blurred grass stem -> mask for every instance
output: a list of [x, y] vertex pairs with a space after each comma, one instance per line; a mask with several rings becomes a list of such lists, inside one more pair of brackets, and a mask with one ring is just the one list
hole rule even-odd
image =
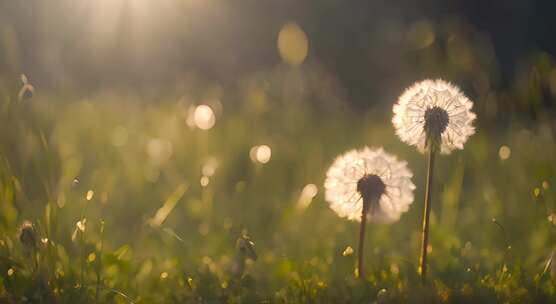
[[98, 260], [96, 270], [96, 274], [97, 278], [95, 294], [95, 300], [98, 304], [98, 298], [100, 289], [101, 279], [102, 259], [103, 245], [104, 225], [104, 220], [101, 220], [100, 235], [100, 246], [98, 254]]

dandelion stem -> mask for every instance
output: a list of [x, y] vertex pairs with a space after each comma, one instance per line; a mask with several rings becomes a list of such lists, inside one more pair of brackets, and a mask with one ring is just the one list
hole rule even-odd
[[363, 205], [361, 217], [360, 229], [359, 233], [358, 256], [358, 276], [361, 280], [365, 278], [364, 265], [364, 246], [365, 234], [367, 218], [367, 214], [369, 209], [370, 203], [363, 199]]
[[433, 145], [429, 145], [427, 152], [427, 179], [424, 206], [424, 210], [422, 226], [422, 240], [421, 253], [419, 263], [419, 268], [421, 276], [422, 282], [424, 284], [426, 283], [427, 265], [427, 249], [428, 245], [429, 223], [430, 214], [431, 206], [431, 192], [433, 181], [433, 173], [436, 150]]

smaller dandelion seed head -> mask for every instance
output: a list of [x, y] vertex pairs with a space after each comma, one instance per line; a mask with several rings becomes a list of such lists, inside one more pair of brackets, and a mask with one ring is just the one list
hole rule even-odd
[[368, 204], [371, 203], [371, 211], [373, 211], [380, 198], [384, 193], [386, 189], [386, 186], [382, 180], [378, 175], [374, 174], [367, 174], [360, 178], [357, 182], [357, 186], [356, 188], [363, 200], [364, 208], [368, 209], [369, 208]]
[[29, 248], [33, 248], [36, 246], [37, 242], [36, 232], [32, 223], [28, 221], [24, 221], [20, 228], [19, 235], [19, 239], [22, 244], [26, 247]]
[[408, 210], [413, 201], [413, 191], [415, 187], [411, 180], [412, 174], [405, 161], [400, 161], [394, 156], [387, 153], [382, 149], [373, 149], [366, 147], [359, 150], [351, 150], [339, 156], [329, 168], [324, 185], [325, 191], [325, 198], [329, 203], [330, 208], [340, 216], [356, 221], [360, 221], [363, 214], [367, 214], [367, 220], [382, 223], [390, 223], [399, 219], [401, 215]]

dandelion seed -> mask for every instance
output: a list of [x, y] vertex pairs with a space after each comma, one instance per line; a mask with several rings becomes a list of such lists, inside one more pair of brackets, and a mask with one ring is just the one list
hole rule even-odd
[[401, 95], [393, 108], [394, 116], [392, 120], [398, 136], [406, 143], [417, 147], [419, 151], [424, 152], [429, 141], [438, 147], [441, 153], [447, 154], [456, 149], [462, 149], [465, 142], [476, 131], [472, 124], [476, 116], [471, 110], [473, 103], [455, 86], [445, 81], [438, 79], [436, 80], [425, 80], [417, 83], [410, 87]]
[[397, 160], [395, 156], [388, 154], [382, 149], [371, 149], [367, 147], [360, 150], [352, 150], [338, 157], [329, 169], [325, 182], [325, 198], [330, 203], [330, 208], [340, 216], [352, 220], [361, 222], [359, 235], [358, 258], [358, 266], [356, 273], [360, 278], [364, 278], [363, 261], [363, 255], [365, 228], [367, 220], [374, 222], [391, 223], [398, 220], [402, 213], [406, 212], [413, 201], [413, 191], [415, 187], [411, 180], [412, 174], [408, 168], [406, 162]]

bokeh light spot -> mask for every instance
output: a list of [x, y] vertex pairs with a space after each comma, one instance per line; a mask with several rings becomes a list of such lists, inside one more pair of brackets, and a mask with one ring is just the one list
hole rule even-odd
[[343, 252], [342, 253], [343, 256], [351, 256], [354, 252], [353, 248], [351, 246], [347, 246]]
[[165, 139], [157, 138], [153, 138], [148, 141], [147, 146], [147, 152], [151, 160], [152, 160], [156, 163], [162, 163], [168, 160], [171, 156], [173, 152], [173, 146], [171, 142]]
[[270, 147], [267, 145], [261, 145], [259, 146], [255, 146], [251, 148], [250, 153], [250, 157], [253, 162], [257, 162], [262, 164], [266, 164], [270, 161], [272, 152]]
[[201, 105], [197, 106], [194, 112], [194, 121], [196, 126], [200, 129], [204, 130], [208, 130], [212, 128], [215, 124], [215, 115], [211, 107], [210, 107], [206, 105]]
[[499, 152], [499, 156], [501, 160], [507, 160], [511, 155], [511, 149], [507, 146], [504, 145], [500, 147]]
[[208, 185], [210, 181], [209, 177], [205, 176], [202, 176], [200, 180], [200, 182], [201, 186], [205, 187], [208, 186]]
[[407, 33], [407, 37], [408, 41], [413, 48], [418, 49], [422, 49], [427, 47], [431, 45], [435, 40], [435, 36], [434, 29], [431, 23], [427, 21], [420, 21], [411, 25]]
[[92, 199], [94, 196], [94, 191], [92, 190], [88, 190], [86, 196], [86, 200], [88, 201], [92, 200]]
[[213, 176], [218, 166], [218, 161], [216, 158], [212, 157], [205, 162], [205, 163], [202, 168], [202, 174], [205, 176], [209, 177]]
[[308, 39], [305, 33], [297, 24], [293, 23], [286, 23], [279, 32], [278, 37], [278, 50], [281, 57], [285, 62], [293, 66], [297, 66], [303, 63], [306, 58], [308, 51]]
[[303, 189], [298, 200], [297, 205], [298, 210], [303, 210], [307, 208], [310, 204], [311, 203], [313, 198], [317, 195], [318, 191], [318, 187], [314, 184], [307, 184]]

